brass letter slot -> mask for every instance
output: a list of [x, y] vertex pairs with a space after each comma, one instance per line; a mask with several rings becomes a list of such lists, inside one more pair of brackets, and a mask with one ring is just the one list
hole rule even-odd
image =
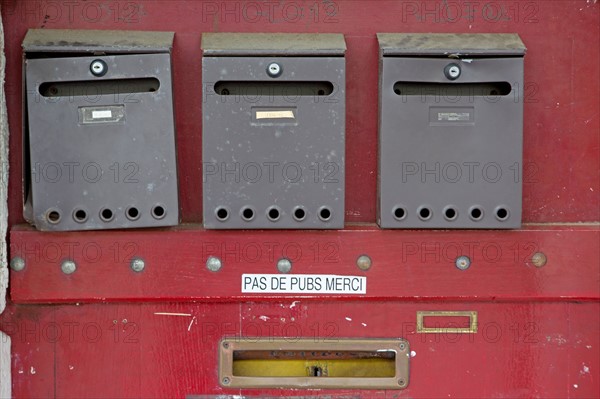
[[236, 388], [322, 388], [403, 389], [408, 386], [410, 353], [408, 341], [401, 339], [340, 339], [329, 342], [317, 342], [313, 339], [258, 339], [254, 341], [239, 341], [239, 338], [222, 339], [220, 346], [219, 378], [222, 386]]
[[[417, 311], [417, 333], [477, 333], [477, 311]], [[466, 320], [466, 324], [462, 322]]]

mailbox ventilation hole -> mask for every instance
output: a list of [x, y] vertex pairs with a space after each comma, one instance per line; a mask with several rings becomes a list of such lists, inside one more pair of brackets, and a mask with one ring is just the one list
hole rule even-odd
[[331, 82], [323, 81], [292, 81], [288, 82], [266, 81], [219, 81], [214, 86], [215, 93], [225, 96], [229, 95], [254, 97], [259, 96], [283, 96], [293, 98], [297, 96], [326, 96], [332, 94], [334, 87]]
[[126, 217], [130, 220], [135, 220], [139, 219], [140, 215], [140, 214], [139, 210], [135, 207], [131, 207], [126, 210]]
[[100, 215], [100, 219], [105, 222], [109, 222], [113, 219], [114, 215], [113, 211], [111, 209], [105, 208], [101, 210]]
[[420, 207], [418, 211], [418, 216], [421, 220], [425, 221], [430, 219], [432, 216], [432, 211], [427, 207]]
[[496, 217], [499, 221], [503, 221], [507, 220], [509, 216], [509, 210], [503, 207], [500, 207], [496, 209]]
[[280, 210], [276, 207], [270, 207], [267, 212], [267, 216], [270, 221], [274, 222], [280, 219]]
[[456, 220], [458, 213], [455, 208], [451, 207], [447, 207], [444, 211], [444, 216], [446, 220], [451, 221]]
[[319, 210], [319, 219], [325, 222], [329, 221], [332, 217], [332, 213], [330, 209], [328, 207], [324, 207]]
[[477, 207], [473, 207], [470, 211], [470, 216], [472, 220], [477, 221], [481, 220], [483, 217], [483, 212], [481, 208]]
[[293, 216], [295, 220], [300, 222], [306, 219], [306, 211], [301, 207], [296, 207], [293, 212]]
[[254, 219], [255, 213], [253, 209], [249, 207], [247, 207], [243, 209], [241, 213], [242, 217], [242, 219], [246, 221], [252, 221], [250, 220]]
[[73, 217], [75, 221], [79, 223], [83, 223], [87, 220], [88, 216], [86, 211], [82, 209], [76, 209], [73, 214]]
[[160, 83], [158, 79], [154, 78], [137, 78], [135, 79], [113, 79], [86, 81], [56, 82], [48, 82], [42, 83], [39, 87], [39, 93], [44, 97], [79, 97], [84, 96], [94, 100], [100, 95], [109, 95], [116, 96], [120, 94], [155, 92], [159, 89]]
[[163, 219], [166, 214], [166, 209], [161, 205], [157, 205], [153, 207], [151, 213], [154, 219]]
[[47, 216], [46, 216], [49, 223], [54, 224], [56, 224], [60, 222], [61, 216], [60, 212], [56, 210], [51, 210], [47, 212]]
[[227, 220], [229, 216], [229, 212], [226, 208], [220, 207], [221, 208], [217, 208], [215, 212], [216, 216], [219, 221], [223, 222]]
[[507, 82], [493, 82], [471, 83], [445, 83], [423, 82], [415, 82], [399, 81], [394, 84], [394, 91], [397, 95], [410, 96], [427, 96], [450, 97], [474, 97], [497, 96], [506, 96], [511, 93], [512, 89], [511, 84]]
[[402, 207], [397, 207], [393, 209], [393, 214], [395, 219], [398, 220], [403, 220], [406, 216], [406, 210]]

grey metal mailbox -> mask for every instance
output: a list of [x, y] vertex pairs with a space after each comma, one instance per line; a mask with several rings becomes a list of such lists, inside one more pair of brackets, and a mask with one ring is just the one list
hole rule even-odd
[[28, 30], [23, 43], [26, 98], [24, 129], [25, 170], [24, 177], [25, 218], [41, 230], [74, 230], [132, 228], [177, 225], [179, 218], [171, 59], [171, 51], [174, 33], [165, 32], [46, 30]]
[[207, 33], [202, 36], [203, 60], [203, 191], [204, 227], [214, 229], [315, 229], [342, 228], [344, 223], [345, 41], [341, 34], [263, 34]]
[[518, 228], [521, 224], [522, 182], [523, 76], [523, 58], [526, 49], [517, 34], [378, 34], [380, 53], [379, 166], [378, 224], [384, 228]]

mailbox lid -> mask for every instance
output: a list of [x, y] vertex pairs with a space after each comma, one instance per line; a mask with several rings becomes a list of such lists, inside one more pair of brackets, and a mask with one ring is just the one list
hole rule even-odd
[[29, 29], [22, 43], [23, 50], [27, 53], [44, 52], [62, 52], [91, 54], [100, 52], [109, 54], [130, 53], [166, 53], [172, 51], [174, 32], [127, 31], [107, 30], [83, 30], [61, 29]]
[[202, 48], [205, 56], [344, 56], [347, 49], [343, 34], [307, 34], [285, 33], [203, 33], [202, 38]]
[[465, 34], [443, 33], [377, 33], [381, 56], [454, 56], [458, 57], [469, 56], [524, 56], [526, 49], [518, 34], [502, 33], [485, 33]]

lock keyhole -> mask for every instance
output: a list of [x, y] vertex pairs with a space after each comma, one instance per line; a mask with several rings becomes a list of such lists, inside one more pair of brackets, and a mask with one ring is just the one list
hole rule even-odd
[[461, 74], [461, 69], [459, 65], [454, 63], [450, 63], [452, 64], [449, 64], [445, 67], [444, 72], [445, 76], [450, 80], [456, 80]]
[[98, 77], [103, 76], [107, 73], [107, 64], [102, 60], [94, 60], [90, 65], [90, 70], [93, 75]]
[[314, 367], [311, 367], [310, 372], [312, 377], [320, 377], [323, 375], [323, 371], [321, 367], [316, 366], [312, 366]]
[[276, 77], [280, 75], [282, 71], [282, 67], [277, 63], [275, 62], [268, 64], [267, 71], [268, 75], [272, 77]]

